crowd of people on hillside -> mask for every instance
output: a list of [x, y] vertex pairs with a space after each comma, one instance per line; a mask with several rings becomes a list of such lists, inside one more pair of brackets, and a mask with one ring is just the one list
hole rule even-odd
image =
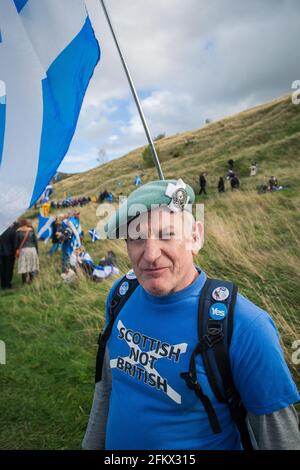
[[113, 202], [114, 198], [114, 197], [112, 193], [107, 191], [107, 189], [103, 190], [105, 191], [100, 192], [99, 196], [98, 197], [98, 201], [99, 203], [108, 202]]
[[82, 207], [90, 203], [91, 201], [91, 197], [83, 196], [79, 196], [81, 197], [67, 197], [62, 200], [52, 200], [50, 203], [51, 208], [54, 209], [61, 209], [78, 207]]
[[[61, 273], [62, 279], [68, 282], [74, 279], [78, 272], [82, 272], [90, 279], [94, 281], [101, 281], [111, 276], [119, 273], [116, 257], [113, 251], [109, 251], [98, 263], [94, 263], [90, 255], [85, 249], [83, 245], [83, 240], [84, 234], [81, 228], [79, 212], [69, 212], [65, 214], [61, 213], [56, 216], [51, 225], [51, 239], [52, 245], [46, 254], [51, 258], [55, 253], [60, 252], [61, 262]], [[17, 273], [21, 276], [22, 284], [31, 284], [40, 271], [38, 238], [33, 227], [31, 220], [22, 218], [10, 226], [0, 237], [0, 268], [1, 288], [4, 290], [13, 288], [13, 277], [15, 265], [17, 261]]]
[[[227, 174], [225, 177], [220, 175], [217, 186], [217, 191], [220, 193], [224, 193], [226, 189], [226, 181], [228, 181], [230, 185], [231, 191], [237, 191], [240, 187], [240, 181], [234, 169], [234, 161], [235, 160], [231, 159], [227, 161], [228, 167]], [[268, 182], [264, 181], [258, 188], [258, 192], [262, 193], [270, 191], [271, 192], [282, 190], [284, 186], [280, 186], [276, 177], [275, 176], [271, 176]], [[207, 185], [207, 172], [202, 172], [199, 177], [199, 195], [207, 195], [206, 189]], [[256, 161], [251, 163], [250, 170], [250, 177], [255, 177], [258, 173], [258, 164]]]
[[[231, 158], [228, 162], [228, 171], [226, 177], [220, 176], [219, 180], [218, 181], [217, 189], [219, 193], [224, 193], [225, 191], [225, 178], [228, 182], [229, 180], [230, 186], [232, 191], [238, 190], [240, 187], [240, 182], [235, 172], [234, 171], [234, 162]], [[202, 172], [200, 175], [199, 180], [199, 184], [200, 188], [199, 195], [203, 194], [207, 195], [206, 189], [207, 183], [207, 178], [206, 180], [207, 172]]]
[[[47, 253], [50, 258], [57, 252], [61, 252], [61, 273], [64, 280], [67, 280], [81, 270], [92, 280], [101, 280], [119, 271], [113, 252], [109, 252], [102, 260], [95, 264], [90, 256], [82, 245], [84, 236], [80, 223], [80, 212], [69, 212], [58, 214], [53, 221], [51, 228], [51, 237], [52, 245]], [[22, 284], [30, 284], [39, 273], [39, 256], [38, 241], [32, 223], [29, 219], [22, 218], [10, 226], [0, 237], [0, 273], [2, 289], [11, 289], [14, 267], [17, 259], [17, 271], [21, 276]], [[42, 201], [41, 213], [45, 217], [49, 217], [51, 209], [60, 209], [82, 207], [92, 202], [114, 202], [114, 195], [106, 189], [99, 194], [98, 198], [85, 196], [71, 197], [65, 192], [63, 200], [49, 200], [53, 192], [52, 187], [48, 186], [47, 198]], [[220, 176], [217, 185], [217, 191], [223, 194], [226, 190], [226, 181], [230, 186], [232, 192], [240, 189], [240, 181], [235, 171], [233, 158], [227, 161], [228, 167], [226, 176]], [[268, 182], [265, 180], [258, 188], [259, 193], [272, 192], [283, 189], [275, 176], [271, 176]], [[199, 195], [207, 195], [206, 189], [207, 185], [207, 172], [202, 172], [199, 177]], [[252, 162], [250, 166], [250, 178], [258, 175], [258, 162]], [[134, 180], [134, 186], [141, 186], [141, 176], [137, 175]]]
[[80, 213], [76, 212], [72, 214], [59, 214], [52, 223], [52, 246], [48, 253], [51, 256], [58, 251], [61, 251], [61, 275], [63, 280], [67, 282], [71, 281], [76, 277], [76, 273], [81, 272], [85, 274], [88, 278], [94, 281], [102, 280], [112, 275], [119, 273], [115, 254], [111, 251], [96, 264], [83, 245], [84, 234], [80, 222]]

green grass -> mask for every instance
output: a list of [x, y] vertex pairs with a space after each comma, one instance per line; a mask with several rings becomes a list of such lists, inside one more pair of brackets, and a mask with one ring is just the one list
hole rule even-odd
[[[273, 102], [222, 121], [212, 123], [203, 129], [162, 139], [157, 143], [162, 157], [165, 176], [185, 179], [198, 191], [198, 174], [205, 169], [208, 173], [208, 196], [204, 199], [198, 196], [196, 201], [205, 203], [205, 243], [196, 260], [209, 275], [229, 279], [237, 283], [241, 292], [270, 313], [278, 325], [286, 357], [296, 380], [300, 384], [299, 368], [291, 363], [292, 342], [300, 337], [299, 290], [300, 222], [300, 150], [299, 139], [300, 107], [291, 105], [290, 98], [285, 97]], [[97, 336], [104, 323], [105, 299], [113, 280], [95, 284], [81, 277], [72, 285], [64, 284], [60, 277], [60, 259], [58, 253], [50, 261], [46, 254], [47, 246], [40, 244], [41, 273], [31, 286], [22, 287], [16, 273], [14, 292], [0, 292], [0, 339], [5, 341], [7, 349], [7, 365], [0, 365], [0, 449], [79, 449], [85, 429], [92, 400]], [[155, 170], [143, 168], [142, 149], [137, 149], [125, 157], [88, 172], [70, 177], [55, 185], [55, 197], [60, 198], [65, 190], [75, 195], [86, 194], [91, 196], [106, 188], [117, 194], [128, 194], [133, 188], [133, 178], [137, 173], [144, 172], [143, 182], [156, 178]], [[97, 262], [109, 248], [116, 252], [122, 273], [130, 267], [124, 242], [98, 242], [93, 244], [87, 238], [85, 244], [88, 251]], [[241, 191], [232, 193], [229, 189], [222, 195], [217, 194], [216, 187], [219, 176], [225, 174], [229, 157], [234, 158], [236, 168], [241, 179]], [[287, 189], [279, 193], [257, 195], [257, 185], [274, 173]], [[81, 209], [82, 224], [85, 232], [97, 224], [96, 203]], [[248, 177], [251, 160], [259, 161], [259, 175], [255, 178]], [[26, 214], [35, 220], [37, 211], [33, 209]], [[117, 184], [121, 179], [124, 185], [120, 188]]]

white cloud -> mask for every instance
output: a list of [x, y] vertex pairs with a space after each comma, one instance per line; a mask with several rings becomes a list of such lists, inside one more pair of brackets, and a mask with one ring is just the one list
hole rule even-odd
[[6, 86], [4, 81], [2, 80], [0, 80], [0, 97], [1, 97], [5, 96], [6, 92]]
[[60, 167], [59, 171], [72, 173], [75, 172], [80, 172], [88, 170], [98, 165], [99, 163], [97, 160], [98, 156], [98, 152], [97, 148], [92, 147], [88, 151], [84, 151], [77, 153], [68, 153]]

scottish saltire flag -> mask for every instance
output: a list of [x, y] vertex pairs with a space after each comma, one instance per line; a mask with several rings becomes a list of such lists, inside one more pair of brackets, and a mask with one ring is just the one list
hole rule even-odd
[[91, 266], [95, 266], [94, 265], [93, 261], [91, 257], [87, 252], [84, 252], [80, 254], [80, 259], [87, 264]]
[[38, 239], [43, 240], [46, 242], [51, 238], [53, 231], [53, 227], [54, 217], [50, 216], [51, 217], [45, 217], [40, 213], [39, 212], [38, 219], [38, 231], [37, 235]]
[[137, 186], [141, 185], [141, 179], [139, 175], [136, 175], [134, 182], [134, 185]]
[[54, 176], [54, 181], [56, 182], [60, 181], [61, 178], [59, 173], [57, 172]]
[[63, 244], [63, 250], [65, 250], [68, 254], [70, 256], [73, 254], [76, 249], [80, 248], [81, 244], [81, 237], [83, 236], [83, 232], [81, 226], [80, 221], [77, 217], [73, 216], [69, 218], [64, 220], [62, 224], [63, 231], [67, 229], [71, 229], [71, 237], [67, 242]]
[[94, 279], [97, 280], [97, 279], [102, 280], [100, 279], [105, 279], [113, 275], [119, 275], [119, 269], [112, 265], [109, 265], [105, 266], [95, 266], [95, 267], [92, 274]]
[[88, 232], [91, 238], [92, 242], [95, 242], [96, 240], [100, 240], [100, 238], [101, 238], [99, 233], [97, 229], [95, 228], [88, 231]]
[[75, 130], [85, 92], [100, 55], [100, 50], [85, 8], [84, 0], [0, 0], [0, 233], [39, 198], [55, 173], [69, 146]]
[[47, 185], [44, 192], [44, 197], [49, 199], [53, 192], [53, 189], [51, 185]]
[[[2, 153], [3, 149], [4, 135], [5, 125], [6, 105], [6, 89], [5, 84], [4, 82], [0, 80], [0, 164], [1, 166]], [[1, 43], [1, 30], [0, 32], [0, 45]]]

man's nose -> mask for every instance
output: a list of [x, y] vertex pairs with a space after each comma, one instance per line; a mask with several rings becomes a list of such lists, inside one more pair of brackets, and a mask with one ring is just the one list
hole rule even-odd
[[145, 261], [148, 263], [154, 263], [159, 257], [161, 253], [159, 240], [150, 238], [145, 241], [145, 243], [144, 247], [145, 247], [143, 256]]

